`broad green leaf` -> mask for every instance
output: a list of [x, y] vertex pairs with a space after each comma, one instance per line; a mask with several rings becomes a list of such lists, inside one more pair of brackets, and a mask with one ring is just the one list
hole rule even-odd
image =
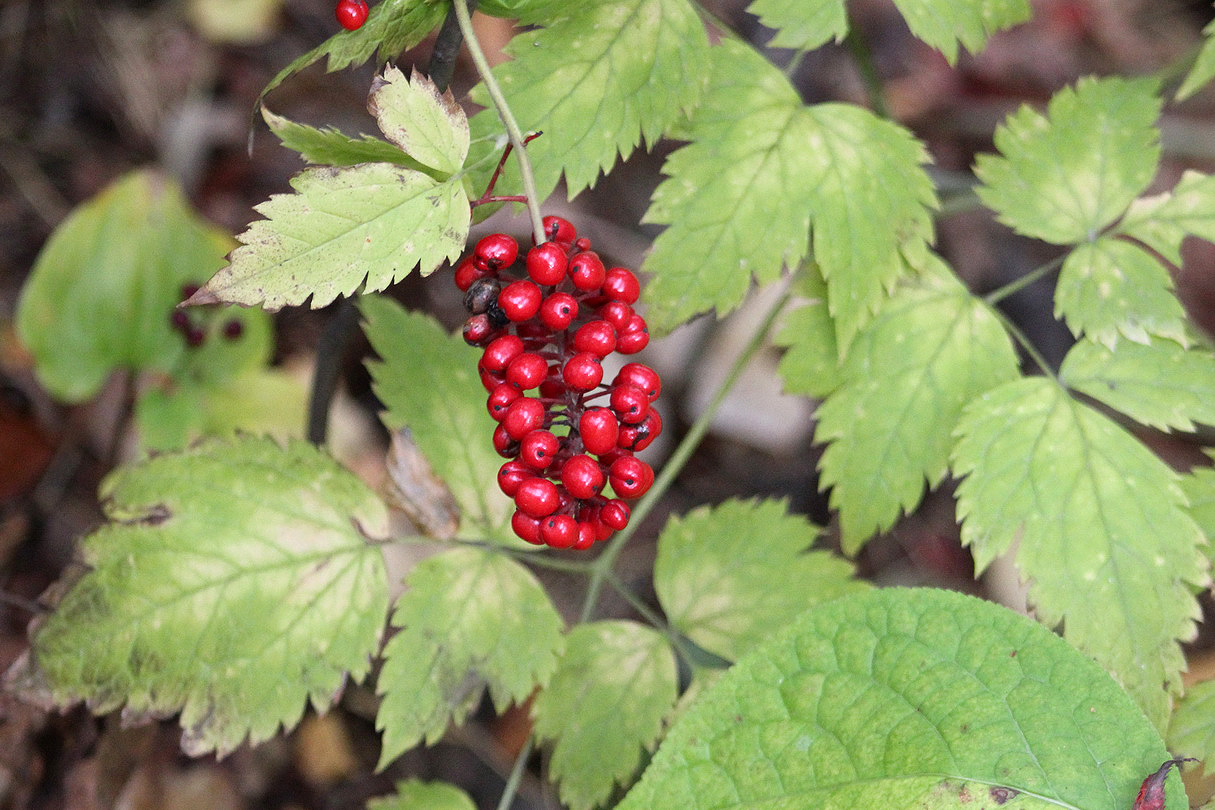
[[831, 506], [839, 510], [843, 550], [854, 554], [874, 531], [889, 529], [901, 512], [910, 512], [920, 501], [926, 486], [937, 486], [946, 474], [956, 426], [964, 406], [982, 393], [1018, 376], [1018, 360], [1005, 330], [990, 309], [949, 275], [940, 274], [906, 281], [853, 343], [842, 369], [843, 385], [829, 395], [819, 409], [815, 441], [828, 444], [820, 462], [822, 488], [831, 488]]
[[768, 47], [812, 50], [831, 40], [839, 41], [849, 32], [844, 0], [754, 0], [747, 10], [760, 18], [761, 23], [776, 30], [776, 35], [768, 42]]
[[843, 383], [840, 367], [840, 357], [835, 338], [834, 324], [827, 309], [827, 295], [826, 284], [816, 270], [808, 268], [803, 271], [798, 291], [808, 302], [786, 313], [773, 342], [788, 349], [780, 362], [778, 370], [788, 393], [824, 398]]
[[1153, 178], [1160, 154], [1159, 135], [1155, 125], [1162, 103], [1156, 94], [1158, 81], [1148, 78], [1132, 79], [1112, 78], [1086, 78], [1054, 95], [1045, 115], [1025, 105], [996, 130], [994, 140], [1000, 155], [979, 155], [975, 169], [983, 184], [977, 189], [981, 199], [998, 213], [1000, 219], [1020, 233], [1060, 245], [1091, 240], [1122, 213]]
[[559, 782], [560, 800], [574, 810], [586, 810], [608, 799], [615, 785], [630, 777], [641, 763], [642, 751], [658, 739], [664, 718], [676, 702], [676, 668], [672, 650], [659, 632], [630, 621], [603, 621], [575, 626], [568, 635], [566, 650], [551, 681], [537, 696], [533, 704], [534, 733], [540, 741], [555, 741], [549, 765], [550, 776]]
[[811, 605], [866, 586], [852, 578], [854, 571], [849, 563], [825, 551], [807, 551], [819, 534], [819, 529], [801, 516], [789, 515], [783, 501], [728, 501], [714, 508], [701, 507], [682, 517], [672, 517], [660, 534], [653, 584], [670, 624], [702, 647], [732, 661], [778, 627], [782, 627]]
[[648, 291], [650, 325], [667, 331], [694, 314], [714, 307], [721, 315], [738, 305], [754, 277], [763, 282], [777, 278], [783, 267], [792, 267], [808, 256], [810, 225], [814, 236], [813, 256], [828, 283], [830, 308], [840, 345], [845, 348], [856, 330], [870, 317], [887, 290], [905, 270], [900, 250], [904, 245], [921, 246], [931, 237], [930, 209], [936, 205], [932, 187], [920, 164], [927, 159], [921, 145], [904, 129], [853, 105], [825, 104], [806, 107], [783, 75], [752, 50], [728, 40], [715, 48], [710, 89], [691, 122], [692, 143], [673, 153], [663, 168], [668, 177], [656, 190], [645, 221], [671, 225], [658, 238], [644, 268], [655, 276]]
[[[1193, 468], [1188, 474], [1181, 476], [1181, 485], [1189, 506], [1189, 514], [1199, 526], [1208, 541], [1206, 548], [1208, 555], [1215, 554], [1215, 468], [1207, 466]], [[1208, 450], [1206, 454], [1211, 455], [1212, 451]]]
[[470, 797], [462, 790], [454, 785], [443, 782], [426, 782], [416, 779], [410, 779], [397, 783], [395, 793], [391, 796], [372, 799], [367, 804], [367, 810], [476, 810], [476, 806]]
[[[556, 15], [543, 21], [545, 27], [515, 35], [506, 51], [516, 58], [495, 68], [495, 75], [522, 130], [545, 133], [527, 146], [541, 198], [547, 197], [562, 176], [570, 199], [592, 185], [621, 158], [627, 158], [643, 139], [649, 147], [698, 103], [708, 72], [708, 43], [703, 24], [687, 0], [586, 0], [552, 7]], [[473, 99], [487, 107], [471, 120], [475, 146], [469, 163], [481, 166], [472, 183], [479, 193], [488, 180], [502, 145], [495, 137], [505, 131], [482, 85], [473, 91]], [[518, 193], [520, 186], [516, 164], [511, 160], [497, 189], [500, 194]]]
[[983, 48], [989, 36], [997, 31], [1028, 20], [1033, 12], [1028, 0], [951, 0], [944, 2], [937, 0], [894, 0], [914, 35], [943, 53], [950, 64], [956, 64], [959, 44], [971, 53], [976, 53]]
[[346, 167], [312, 167], [290, 180], [296, 194], [275, 195], [255, 208], [265, 219], [253, 222], [238, 238], [242, 245], [230, 255], [230, 263], [213, 276], [191, 300], [194, 304], [222, 302], [258, 305], [270, 311], [301, 304], [311, 296], [311, 308], [319, 308], [361, 289], [373, 293], [399, 281], [416, 267], [426, 276], [446, 260], [454, 259], [465, 245], [469, 223], [468, 199], [460, 182], [442, 182], [403, 166], [385, 163], [369, 163]]
[[1147, 343], [1151, 334], [1187, 344], [1184, 309], [1172, 291], [1171, 277], [1159, 261], [1136, 244], [1107, 236], [1078, 246], [1066, 258], [1056, 285], [1055, 315], [1065, 320], [1072, 333], [1112, 347], [1122, 337], [1141, 343]]
[[[815, 607], [748, 654], [675, 723], [642, 778], [616, 810], [681, 810], [688, 808], [887, 810], [990, 808], [1129, 810], [1143, 778], [1170, 757], [1158, 735], [1122, 690], [1096, 665], [1044, 628], [1002, 607], [948, 591], [890, 589], [852, 595]], [[1181, 810], [1188, 806], [1180, 777], [1168, 776], [1167, 808]]]
[[466, 547], [423, 560], [407, 577], [407, 589], [398, 602], [391, 622], [401, 630], [386, 644], [377, 689], [383, 696], [375, 725], [383, 732], [380, 767], [423, 740], [430, 745], [440, 738], [450, 723], [461, 723], [479, 703], [486, 685], [498, 711], [522, 700], [547, 681], [556, 668], [563, 640], [561, 619], [541, 585], [528, 570], [504, 555]]
[[1199, 549], [1203, 534], [1185, 511], [1186, 501], [1175, 472], [1112, 420], [1069, 397], [1059, 385], [1041, 377], [1007, 383], [970, 403], [958, 427], [959, 440], [953, 455], [954, 473], [965, 478], [956, 490], [963, 542], [972, 548], [979, 571], [1018, 540], [1017, 565], [1031, 583], [1030, 598], [1040, 619], [1049, 626], [1062, 624], [1065, 639], [1095, 658], [1118, 678], [1159, 728], [1167, 721], [1170, 693], [1178, 692], [1184, 661], [1177, 640], [1191, 638], [1199, 611], [1191, 590], [1207, 581], [1207, 566]]
[[277, 115], [263, 105], [262, 115], [267, 124], [284, 146], [297, 152], [309, 163], [337, 166], [350, 166], [362, 163], [394, 163], [424, 172], [427, 168], [411, 158], [394, 145], [374, 137], [365, 135], [355, 139], [333, 128], [319, 129], [295, 122]]
[[385, 137], [411, 157], [423, 164], [449, 175], [454, 173], [462, 167], [469, 148], [469, 125], [464, 112], [449, 90], [441, 93], [431, 80], [415, 70], [408, 81], [400, 70], [390, 66], [373, 83], [368, 105]]
[[1209, 241], [1215, 240], [1215, 177], [1188, 170], [1170, 192], [1136, 200], [1117, 227], [1118, 232], [1142, 241], [1175, 265], [1182, 264], [1181, 243], [1185, 236], [1193, 234]]
[[485, 409], [485, 391], [476, 372], [477, 354], [457, 335], [448, 335], [434, 320], [422, 314], [408, 313], [390, 298], [366, 297], [360, 303], [369, 342], [384, 361], [368, 363], [376, 394], [387, 410], [382, 419], [390, 431], [406, 426], [439, 477], [447, 484], [463, 513], [459, 536], [471, 539], [488, 539], [520, 543], [508, 527], [514, 504], [497, 489], [496, 476], [503, 459], [494, 451], [491, 440], [495, 424]]
[[1079, 341], [1068, 353], [1060, 370], [1060, 379], [1067, 385], [1131, 417], [1142, 424], [1163, 429], [1174, 428], [1191, 431], [1195, 421], [1215, 426], [1215, 355], [1204, 349], [1188, 349], [1172, 340], [1151, 338], [1147, 344], [1121, 340], [1112, 349], [1090, 341]]
[[189, 208], [178, 187], [166, 177], [150, 170], [129, 173], [73, 212], [58, 228], [40, 253], [22, 291], [16, 315], [17, 333], [33, 355], [39, 381], [53, 396], [68, 402], [79, 402], [94, 396], [111, 373], [117, 369], [171, 371], [185, 352], [184, 340], [170, 326], [170, 314], [181, 298], [182, 284], [202, 282], [223, 264], [224, 253], [231, 248], [230, 238], [203, 222]]
[[1186, 77], [1176, 92], [1175, 101], [1183, 101], [1191, 96], [1215, 77], [1215, 21], [1207, 25], [1202, 32], [1204, 39], [1203, 44], [1194, 63]]
[[319, 711], [332, 705], [347, 677], [365, 677], [379, 642], [388, 602], [382, 555], [367, 539], [387, 534], [387, 514], [379, 499], [357, 479], [311, 445], [299, 441], [284, 449], [269, 439], [244, 438], [238, 441], [210, 441], [120, 470], [103, 483], [101, 497], [111, 523], [84, 539], [82, 559], [87, 571], [71, 588], [32, 640], [32, 659], [58, 705], [84, 700], [98, 713], [122, 708], [127, 719], [181, 714], [184, 749], [193, 754], [230, 752], [246, 739], [256, 744], [297, 723], [309, 701]]
[[1195, 757], [1209, 764], [1215, 754], [1215, 681], [1208, 680], [1190, 687], [1179, 703], [1170, 721], [1166, 737], [1170, 750], [1181, 756]]

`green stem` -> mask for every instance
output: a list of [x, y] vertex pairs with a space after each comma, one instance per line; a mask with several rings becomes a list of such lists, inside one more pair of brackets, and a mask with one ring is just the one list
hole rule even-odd
[[875, 113], [882, 118], [890, 118], [889, 111], [885, 102], [883, 90], [871, 52], [868, 46], [857, 33], [855, 27], [850, 26], [845, 41], [856, 62], [872, 106]]
[[545, 238], [535, 180], [529, 157], [525, 150], [523, 135], [494, 76], [473, 29], [469, 12], [462, 0], [453, 3], [457, 20], [474, 63], [497, 112], [505, 127], [519, 167], [536, 245], [544, 242]]
[[695, 658], [687, 647], [687, 643], [680, 633], [676, 630], [661, 616], [648, 605], [623, 582], [619, 578], [614, 572], [609, 572], [605, 578], [607, 584], [621, 596], [645, 621], [665, 636], [678, 655], [686, 662], [690, 669], [695, 666]]
[[1032, 343], [1024, 332], [1018, 327], [1001, 311], [992, 306], [991, 310], [1004, 327], [1024, 349], [1026, 353], [1040, 369], [1044, 375], [1059, 383], [1058, 377], [1045, 358]]
[[1017, 292], [1057, 269], [1066, 259], [1067, 254], [1063, 254], [1040, 266], [1020, 277], [994, 290], [982, 298], [986, 304], [992, 305]]
[[[531, 754], [533, 745], [530, 735], [516, 757], [496, 810], [508, 810], [520, 786], [526, 763]], [[460, 1], [455, 4], [460, 6]]]
[[644, 519], [673, 482], [702, 440], [721, 405], [736, 383], [749, 362], [762, 345], [773, 324], [792, 296], [790, 289], [791, 276], [780, 295], [773, 304], [718, 388], [709, 404], [693, 424], [663, 468], [649, 491], [632, 511], [629, 525], [619, 533], [593, 565], [592, 576], [582, 608], [579, 622], [588, 621], [596, 606], [605, 580], [612, 571], [617, 559]]

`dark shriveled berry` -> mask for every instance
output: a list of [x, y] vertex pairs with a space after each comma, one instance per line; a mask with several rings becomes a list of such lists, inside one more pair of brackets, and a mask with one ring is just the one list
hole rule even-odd
[[501, 289], [501, 284], [496, 278], [484, 277], [476, 280], [467, 288], [463, 301], [465, 307], [471, 314], [481, 314], [486, 312], [492, 304], [496, 302]]

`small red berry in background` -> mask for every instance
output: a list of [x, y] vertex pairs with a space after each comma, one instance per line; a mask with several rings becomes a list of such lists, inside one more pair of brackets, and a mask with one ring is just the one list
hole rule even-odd
[[362, 26], [369, 15], [369, 8], [366, 0], [339, 0], [335, 10], [335, 15], [340, 25], [347, 30], [356, 30]]
[[662, 431], [662, 419], [651, 406], [662, 390], [657, 372], [642, 363], [627, 362], [609, 385], [604, 382], [602, 360], [643, 350], [650, 338], [644, 318], [632, 309], [640, 293], [639, 281], [629, 269], [606, 266], [569, 221], [551, 215], [542, 219], [546, 241], [524, 252], [512, 237], [499, 233], [486, 236], [456, 265], [455, 280], [470, 316], [463, 330], [466, 342], [483, 350], [477, 369], [488, 393], [487, 411], [499, 423], [492, 438], [495, 450], [507, 460], [496, 477], [500, 489], [516, 503], [511, 528], [526, 542], [564, 549], [583, 550], [627, 527], [631, 513], [624, 499], [640, 498], [655, 481], [652, 468], [633, 454], [647, 447]]

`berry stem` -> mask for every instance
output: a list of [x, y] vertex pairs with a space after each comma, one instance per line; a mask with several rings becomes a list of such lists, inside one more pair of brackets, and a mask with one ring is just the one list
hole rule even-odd
[[775, 321], [792, 297], [790, 286], [793, 275], [785, 281], [781, 292], [715, 392], [711, 401], [693, 424], [665, 464], [649, 490], [632, 510], [629, 525], [619, 532], [594, 563], [591, 578], [578, 621], [582, 623], [589, 621], [598, 602], [603, 585], [613, 570], [616, 560], [645, 518], [673, 482], [702, 440], [720, 407], [755, 354], [762, 346]]
[[534, 175], [529, 158], [524, 148], [524, 139], [520, 129], [493, 74], [472, 26], [470, 14], [463, 0], [457, 0], [453, 5], [460, 28], [473, 61], [491, 99], [504, 125], [518, 162], [535, 242], [538, 245], [546, 241]]

